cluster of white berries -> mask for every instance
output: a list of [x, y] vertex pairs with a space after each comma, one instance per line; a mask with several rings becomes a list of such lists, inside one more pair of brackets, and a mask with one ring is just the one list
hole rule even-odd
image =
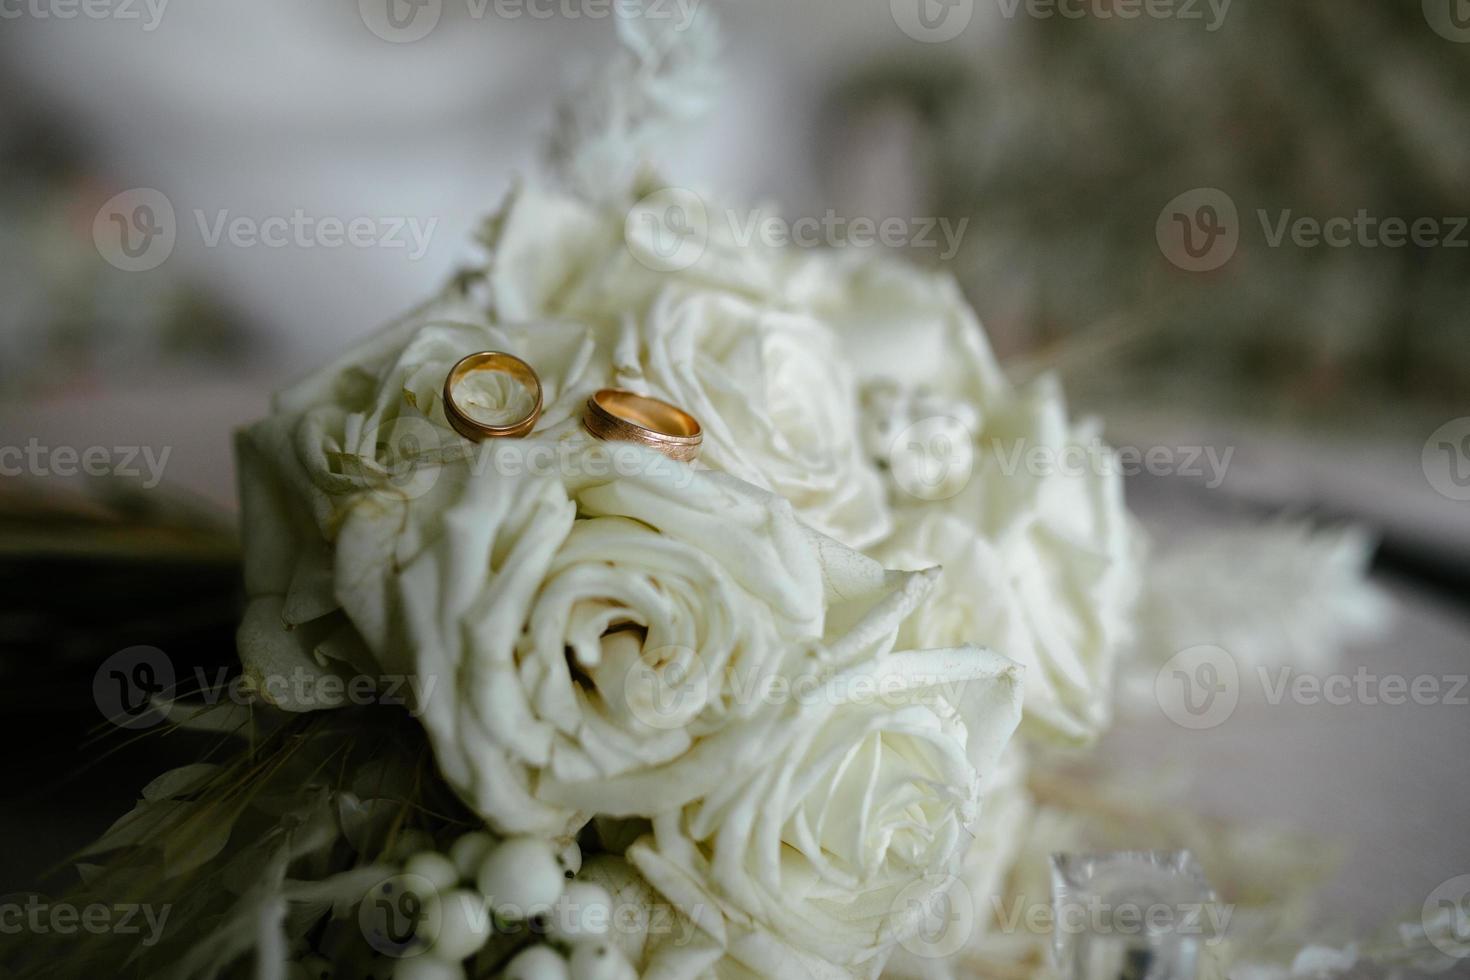
[[[359, 924], [378, 965], [370, 974], [376, 980], [461, 980], [484, 975], [510, 980], [638, 980], [636, 970], [609, 934], [613, 926], [612, 898], [600, 884], [575, 880], [583, 861], [576, 841], [561, 843], [530, 837], [498, 839], [479, 831], [460, 836], [445, 853], [434, 849], [430, 840], [405, 859], [400, 872], [378, 883], [359, 903]], [[341, 980], [340, 972], [328, 958], [313, 954], [293, 964], [289, 980]], [[536, 942], [519, 950], [497, 973], [477, 973], [505, 960], [529, 935]]]
[[976, 406], [962, 399], [948, 397], [927, 389], [909, 389], [887, 378], [867, 383], [860, 392], [864, 411], [860, 423], [864, 447], [872, 458], [887, 464], [896, 450], [903, 448], [896, 442], [905, 430], [921, 423], [943, 420], [959, 438], [967, 440], [980, 432], [983, 420]]

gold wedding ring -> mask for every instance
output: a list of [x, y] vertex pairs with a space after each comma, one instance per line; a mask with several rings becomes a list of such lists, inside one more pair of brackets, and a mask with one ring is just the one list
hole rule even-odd
[[702, 428], [694, 417], [669, 403], [622, 389], [606, 388], [598, 391], [588, 399], [583, 425], [598, 439], [636, 442], [654, 449], [673, 459], [687, 462], [696, 459], [702, 440]]
[[[451, 369], [445, 379], [443, 397], [446, 418], [454, 429], [465, 438], [478, 441], [488, 438], [518, 438], [527, 435], [533, 428], [542, 413], [543, 397], [540, 381], [534, 370], [524, 361], [510, 354], [497, 351], [484, 351], [471, 354], [458, 361]], [[454, 390], [458, 384], [470, 375], [481, 371], [492, 371], [507, 374], [518, 382], [532, 396], [533, 404], [527, 415], [507, 425], [491, 425], [473, 418], [456, 401]]]

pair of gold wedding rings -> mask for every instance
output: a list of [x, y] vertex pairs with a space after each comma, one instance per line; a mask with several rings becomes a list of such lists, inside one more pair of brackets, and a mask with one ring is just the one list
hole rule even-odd
[[[543, 410], [542, 386], [536, 372], [522, 359], [501, 351], [481, 351], [462, 358], [448, 371], [442, 392], [446, 418], [458, 434], [476, 442], [489, 438], [522, 438], [531, 433]], [[587, 402], [582, 421], [586, 430], [600, 440], [637, 442], [680, 462], [696, 459], [703, 438], [700, 423], [688, 413], [664, 401], [622, 389], [604, 388], [594, 393]], [[505, 424], [493, 425], [474, 418], [456, 396], [456, 390], [467, 377], [482, 371], [497, 372], [511, 377], [531, 396], [532, 406], [523, 416]]]

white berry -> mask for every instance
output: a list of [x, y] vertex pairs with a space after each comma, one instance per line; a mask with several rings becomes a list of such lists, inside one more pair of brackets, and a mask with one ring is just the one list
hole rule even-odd
[[508, 965], [505, 971], [504, 980], [568, 980], [570, 974], [567, 962], [552, 947], [540, 945], [530, 947], [519, 953]]
[[479, 889], [499, 915], [527, 918], [556, 902], [566, 884], [563, 870], [550, 843], [537, 838], [520, 837], [508, 839], [490, 851], [480, 869], [477, 880]]
[[423, 851], [410, 857], [404, 867], [404, 874], [425, 878], [439, 892], [449, 891], [459, 884], [461, 876], [455, 864], [450, 857], [436, 851]]
[[486, 832], [470, 832], [459, 837], [451, 846], [448, 853], [450, 859], [458, 869], [460, 881], [473, 881], [478, 873], [480, 867], [489, 851], [495, 846], [495, 840]]
[[432, 850], [434, 846], [433, 838], [426, 831], [410, 828], [399, 832], [391, 848], [391, 856], [400, 859], [404, 859], [418, 852]]
[[481, 895], [471, 889], [455, 889], [426, 904], [418, 934], [428, 943], [429, 954], [436, 959], [453, 962], [460, 961], [481, 949], [489, 939], [492, 932], [489, 912]]

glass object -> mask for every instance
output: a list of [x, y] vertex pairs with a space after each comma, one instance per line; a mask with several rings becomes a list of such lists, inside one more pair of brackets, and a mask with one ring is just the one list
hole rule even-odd
[[1060, 980], [1197, 980], [1204, 943], [1217, 937], [1214, 893], [1193, 855], [1187, 851], [1121, 851], [1052, 855], [1054, 929], [1053, 950]]

